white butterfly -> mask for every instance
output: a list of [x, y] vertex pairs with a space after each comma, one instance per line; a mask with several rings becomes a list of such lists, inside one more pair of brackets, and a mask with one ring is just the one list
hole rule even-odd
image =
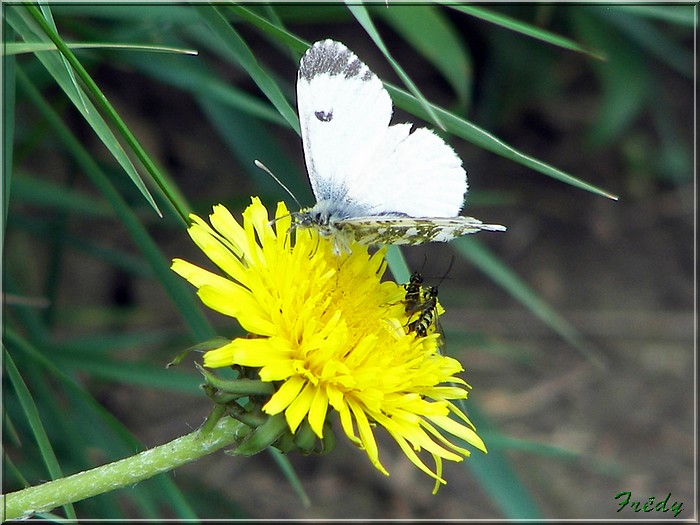
[[475, 218], [459, 216], [467, 190], [467, 177], [460, 158], [441, 138], [427, 128], [412, 129], [411, 123], [389, 125], [393, 111], [392, 102], [378, 77], [343, 44], [329, 39], [314, 43], [301, 59], [297, 82], [297, 101], [306, 166], [317, 204], [295, 214], [295, 226], [317, 228], [321, 235], [335, 235], [336, 250], [345, 249], [353, 239], [363, 244], [418, 244], [433, 241], [445, 242], [460, 236], [482, 230], [503, 231], [506, 227], [483, 223]]

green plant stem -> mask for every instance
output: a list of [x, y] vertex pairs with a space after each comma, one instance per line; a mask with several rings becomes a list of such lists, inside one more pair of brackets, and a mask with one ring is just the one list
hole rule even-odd
[[36, 486], [26, 488], [15, 492], [0, 496], [0, 521], [29, 517], [34, 514], [48, 511], [58, 507], [117, 489], [127, 487], [197, 459], [240, 441], [249, 429], [241, 423], [229, 417], [224, 417], [209, 431], [203, 430], [206, 426], [170, 442], [121, 460]]

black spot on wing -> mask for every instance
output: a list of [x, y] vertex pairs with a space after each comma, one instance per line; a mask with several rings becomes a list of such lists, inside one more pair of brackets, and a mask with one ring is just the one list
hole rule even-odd
[[322, 122], [329, 122], [332, 120], [333, 116], [333, 112], [331, 111], [326, 112], [324, 111], [315, 111], [315, 115], [318, 120]]
[[346, 78], [358, 77], [366, 82], [375, 76], [361, 60], [342, 43], [328, 39], [314, 43], [307, 51], [301, 59], [299, 71], [299, 77], [309, 81], [317, 75], [326, 73], [332, 76], [342, 75]]

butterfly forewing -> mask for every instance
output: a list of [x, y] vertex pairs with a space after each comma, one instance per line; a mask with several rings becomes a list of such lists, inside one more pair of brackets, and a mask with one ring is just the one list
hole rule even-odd
[[391, 100], [381, 82], [358, 57], [338, 41], [326, 40], [314, 44], [302, 58], [297, 79], [297, 101], [303, 146], [307, 168], [313, 191], [317, 201], [325, 200], [344, 199], [348, 188], [372, 157], [383, 140], [391, 118], [392, 110]]

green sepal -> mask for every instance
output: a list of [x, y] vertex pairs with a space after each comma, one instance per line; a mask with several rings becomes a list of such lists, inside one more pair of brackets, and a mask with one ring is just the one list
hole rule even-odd
[[263, 413], [260, 407], [256, 405], [251, 405], [247, 407], [240, 405], [238, 401], [226, 405], [227, 413], [232, 417], [243, 423], [252, 429], [256, 429], [266, 423], [269, 417], [268, 415]]
[[302, 454], [308, 454], [313, 453], [316, 446], [317, 439], [318, 439], [307, 420], [305, 418], [300, 425], [296, 433], [295, 433], [293, 442]]
[[226, 452], [230, 454], [235, 455], [251, 456], [267, 448], [277, 441], [284, 432], [290, 430], [283, 413], [280, 413], [273, 416], [269, 416], [266, 422], [257, 428], [241, 442], [237, 448], [231, 451]]
[[286, 453], [298, 450], [298, 448], [295, 442], [295, 435], [290, 432], [292, 431], [288, 431], [281, 434], [278, 440], [273, 445], [276, 449], [283, 453]]
[[239, 397], [252, 396], [267, 396], [274, 393], [274, 384], [253, 379], [241, 378], [230, 380], [226, 379], [222, 379], [205, 369], [197, 363], [194, 364], [204, 377], [207, 384], [219, 391]]
[[184, 358], [190, 353], [194, 351], [199, 352], [204, 352], [219, 348], [230, 342], [231, 340], [218, 336], [189, 347], [178, 354], [166, 365], [166, 369], [172, 366], [179, 365]]
[[324, 426], [323, 433], [324, 437], [321, 441], [321, 445], [320, 449], [315, 451], [317, 454], [321, 455], [329, 453], [334, 450], [336, 444], [336, 440], [335, 435], [333, 431], [332, 426], [329, 421], [325, 421]]

